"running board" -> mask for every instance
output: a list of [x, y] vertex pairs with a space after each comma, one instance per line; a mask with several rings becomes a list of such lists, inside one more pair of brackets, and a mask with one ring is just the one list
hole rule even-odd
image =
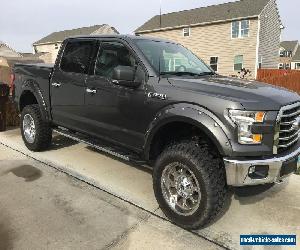
[[60, 128], [59, 128], [52, 130], [56, 133], [63, 136], [71, 139], [78, 142], [83, 143], [93, 148], [108, 154], [126, 161], [133, 162], [139, 164], [145, 164], [146, 162], [139, 159], [138, 154], [133, 153], [133, 152], [121, 150], [119, 147], [108, 144], [96, 139], [90, 139], [89, 137], [79, 133], [73, 133], [68, 130], [69, 129]]

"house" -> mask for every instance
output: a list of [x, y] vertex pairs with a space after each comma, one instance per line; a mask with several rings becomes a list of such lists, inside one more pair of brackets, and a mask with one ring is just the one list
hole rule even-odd
[[22, 57], [22, 55], [21, 54], [17, 52], [13, 49], [7, 44], [3, 42], [0, 41], [0, 57]]
[[15, 59], [18, 58], [22, 58], [22, 55], [14, 50], [9, 45], [5, 43], [0, 41], [0, 82], [3, 82], [8, 84], [10, 80], [10, 75], [11, 71], [9, 67], [9, 65], [7, 61], [7, 58], [11, 58]]
[[280, 43], [279, 56], [279, 60], [278, 69], [292, 69], [291, 65], [293, 57], [294, 57], [298, 49], [299, 45], [298, 41], [284, 41]]
[[119, 33], [115, 28], [105, 24], [102, 25], [96, 25], [88, 27], [84, 27], [70, 30], [66, 30], [52, 33], [49, 35], [37, 41], [33, 44], [35, 54], [36, 53], [45, 53], [39, 57], [44, 60], [47, 63], [54, 63], [56, 59], [59, 49], [62, 43], [67, 37], [81, 35], [87, 35], [110, 34], [119, 34]]
[[3, 42], [0, 41], [0, 82], [4, 83], [9, 84], [11, 79], [10, 77], [12, 70], [13, 67], [15, 63], [32, 63], [43, 62], [43, 61], [39, 59], [39, 58], [32, 54], [31, 55], [31, 56], [20, 53], [16, 51], [7, 44]]
[[293, 69], [300, 70], [300, 47], [298, 44], [297, 52], [296, 50], [295, 54], [292, 59], [291, 64], [291, 69]]
[[226, 3], [222, 4], [170, 13], [153, 17], [135, 31], [136, 35], [146, 35], [174, 40], [179, 43], [190, 49], [220, 74], [225, 75], [236, 75], [243, 68], [250, 69], [254, 78], [258, 68], [278, 68], [278, 51], [280, 43], [281, 30], [283, 29], [278, 10], [276, 0], [241, 0], [239, 1]]

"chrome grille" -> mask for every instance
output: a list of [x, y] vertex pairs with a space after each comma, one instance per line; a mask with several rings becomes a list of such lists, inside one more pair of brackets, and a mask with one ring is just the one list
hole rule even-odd
[[276, 152], [273, 153], [280, 153], [288, 149], [298, 142], [299, 136], [299, 132], [300, 132], [298, 124], [297, 126], [297, 121], [299, 121], [300, 113], [300, 103], [294, 103], [296, 104], [289, 105], [282, 108], [279, 113], [277, 120], [274, 148]]

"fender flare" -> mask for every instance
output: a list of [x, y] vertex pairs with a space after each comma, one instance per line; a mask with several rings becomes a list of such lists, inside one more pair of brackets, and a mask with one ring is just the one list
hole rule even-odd
[[20, 102], [23, 95], [27, 91], [33, 94], [36, 99], [42, 114], [43, 119], [48, 120], [49, 120], [50, 116], [49, 115], [49, 110], [46, 103], [41, 90], [37, 82], [32, 80], [28, 80], [24, 82], [23, 83], [21, 87], [22, 91], [20, 96], [19, 98], [19, 102], [18, 107], [20, 111], [21, 109], [21, 102]]
[[175, 122], [184, 122], [189, 124], [194, 125], [203, 131], [216, 146], [222, 156], [231, 155], [232, 151], [232, 148], [230, 140], [226, 133], [227, 129], [221, 120], [210, 111], [202, 107], [196, 105], [183, 103], [172, 105], [166, 107], [157, 114], [152, 122], [148, 128], [145, 137], [144, 151], [146, 160], [149, 160], [149, 157], [152, 141], [156, 133], [164, 126], [170, 123]]

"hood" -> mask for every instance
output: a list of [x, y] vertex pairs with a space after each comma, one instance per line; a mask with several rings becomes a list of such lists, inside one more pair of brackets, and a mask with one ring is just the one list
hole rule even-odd
[[175, 87], [180, 88], [180, 91], [197, 92], [204, 95], [209, 95], [224, 99], [230, 100], [235, 102], [239, 102], [246, 110], [278, 110], [283, 106], [299, 101], [300, 101], [300, 97], [298, 94], [283, 88], [255, 81], [218, 76], [208, 76], [206, 77], [188, 79], [180, 77], [170, 78], [167, 80]]

